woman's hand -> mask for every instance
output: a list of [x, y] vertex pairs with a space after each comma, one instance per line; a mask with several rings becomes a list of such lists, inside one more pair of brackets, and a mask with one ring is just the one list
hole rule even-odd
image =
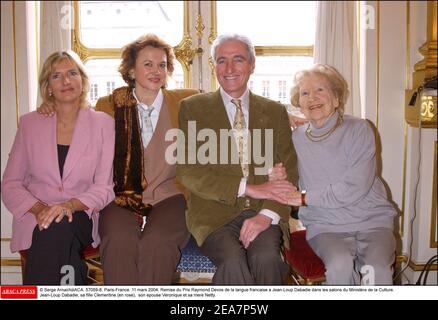
[[274, 167], [268, 170], [269, 181], [275, 181], [282, 180], [286, 180], [287, 176], [286, 172], [286, 168], [284, 167], [282, 163], [278, 163], [274, 165]]
[[60, 222], [64, 217], [68, 217], [68, 222], [73, 222], [73, 213], [71, 207], [68, 202], [64, 203], [58, 204], [50, 206], [45, 206], [39, 213], [35, 214], [40, 231], [48, 228], [55, 219], [56, 224]]
[[279, 180], [277, 181], [269, 181], [261, 184], [255, 185], [247, 184], [245, 194], [246, 195], [254, 199], [267, 199], [279, 202], [280, 203], [288, 205], [289, 201], [289, 196], [287, 196], [298, 189], [291, 183], [285, 180]]
[[292, 206], [296, 206], [297, 207], [302, 206], [302, 198], [301, 191], [297, 191], [299, 190], [286, 194], [288, 195], [284, 195], [288, 198], [288, 204]]
[[55, 113], [55, 109], [54, 105], [45, 103], [42, 103], [37, 109], [37, 111], [38, 113], [43, 115], [46, 117], [50, 116], [51, 118]]

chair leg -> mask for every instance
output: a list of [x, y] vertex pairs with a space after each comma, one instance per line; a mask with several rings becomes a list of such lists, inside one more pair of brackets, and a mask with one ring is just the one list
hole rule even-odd
[[89, 282], [89, 284], [94, 285], [102, 285], [103, 283], [103, 270], [99, 258], [94, 257], [92, 258], [86, 258], [85, 261], [86, 262], [88, 267], [87, 278]]
[[301, 284], [298, 278], [296, 277], [295, 276], [295, 275], [291, 273], [291, 274], [290, 276], [293, 282], [293, 284], [297, 285], [301, 285]]
[[22, 284], [24, 284], [26, 265], [26, 258], [22, 255], [20, 254], [21, 261], [22, 277]]

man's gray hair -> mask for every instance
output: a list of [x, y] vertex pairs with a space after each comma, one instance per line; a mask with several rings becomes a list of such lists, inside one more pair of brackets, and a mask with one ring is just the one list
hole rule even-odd
[[222, 34], [217, 37], [214, 41], [211, 47], [211, 56], [215, 65], [216, 65], [216, 55], [217, 47], [223, 43], [229, 41], [238, 41], [243, 43], [247, 48], [249, 60], [250, 64], [251, 63], [255, 62], [255, 50], [254, 46], [251, 41], [248, 37], [240, 34]]

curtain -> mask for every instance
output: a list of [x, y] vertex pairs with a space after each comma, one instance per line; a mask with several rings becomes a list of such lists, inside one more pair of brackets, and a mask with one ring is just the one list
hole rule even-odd
[[[49, 55], [56, 51], [60, 51], [71, 50], [71, 37], [73, 26], [73, 7], [71, 1], [40, 1], [40, 48], [39, 63], [40, 69]], [[42, 101], [38, 92], [38, 107]]]
[[73, 9], [71, 1], [41, 1], [41, 7], [40, 40], [40, 61], [42, 64], [48, 56], [55, 51], [64, 50], [71, 50], [71, 31], [73, 27]]
[[345, 106], [345, 113], [356, 116], [361, 117], [361, 110], [359, 84], [359, 66], [357, 40], [357, 36], [356, 1], [317, 1], [317, 14], [316, 31], [314, 51], [314, 62], [328, 64], [334, 66], [344, 77], [349, 84], [350, 96]]

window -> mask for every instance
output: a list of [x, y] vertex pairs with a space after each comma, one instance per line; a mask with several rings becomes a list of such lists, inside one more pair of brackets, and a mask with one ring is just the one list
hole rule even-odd
[[184, 88], [184, 82], [181, 80], [176, 80], [175, 83], [175, 88], [180, 89]]
[[262, 96], [268, 98], [270, 98], [270, 81], [266, 80], [263, 80], [262, 83]]
[[[217, 82], [212, 69], [214, 64], [210, 60], [206, 63], [209, 52], [207, 43], [211, 44], [217, 34], [228, 33], [239, 33], [248, 35], [254, 43], [257, 57], [255, 70], [248, 84], [250, 89], [256, 94], [268, 96], [287, 105], [291, 104], [289, 94], [294, 74], [299, 70], [306, 68], [313, 64], [313, 50], [316, 14], [316, 1], [275, 1], [265, 2], [225, 1], [172, 1], [168, 2], [158, 1], [73, 1], [74, 14], [73, 47], [86, 64], [89, 71], [92, 83], [98, 84], [100, 96], [106, 94], [113, 88], [106, 82], [114, 82], [115, 88], [126, 85], [117, 71], [121, 48], [137, 37], [148, 32], [156, 33], [171, 43], [174, 47], [177, 59], [173, 76], [168, 80], [168, 88], [202, 87], [207, 91], [214, 91], [217, 87]], [[190, 70], [203, 70], [201, 74], [190, 75]], [[268, 81], [269, 85], [264, 86], [262, 81]], [[243, 11], [251, 14], [242, 15]], [[210, 20], [211, 25], [205, 25]]]
[[279, 83], [278, 90], [278, 100], [280, 101], [284, 101], [286, 98], [286, 82], [285, 80], [281, 80], [277, 83]]
[[93, 105], [101, 95], [106, 95], [112, 92], [115, 88], [126, 85], [117, 70], [120, 63], [120, 53], [122, 47], [142, 35], [149, 32], [154, 33], [166, 40], [174, 47], [176, 55], [174, 75], [168, 81], [168, 88], [183, 87], [188, 84], [189, 63], [184, 63], [183, 55], [178, 52], [179, 46], [188, 28], [184, 19], [185, 8], [188, 4], [182, 1], [74, 1], [75, 23], [73, 35], [73, 48], [79, 55], [86, 65], [94, 91], [89, 93]]
[[83, 45], [89, 48], [120, 48], [139, 37], [139, 36], [148, 32], [154, 33], [165, 39], [173, 46], [177, 46], [183, 36], [183, 1], [79, 1], [79, 29], [80, 39]]
[[[244, 1], [217, 1], [217, 28], [218, 34], [227, 33], [240, 33], [248, 36], [255, 46], [257, 58], [255, 71], [249, 83], [250, 90], [260, 95], [276, 99], [290, 108], [290, 89], [295, 73], [300, 70], [309, 67], [313, 64], [313, 50], [316, 15], [316, 1], [270, 1], [268, 6], [266, 2], [253, 2], [249, 3]], [[250, 6], [251, 14], [245, 15], [242, 22], [242, 12], [248, 12]], [[278, 93], [276, 86], [270, 87], [270, 83], [278, 84]]]
[[99, 96], [98, 93], [98, 84], [96, 83], [92, 83], [90, 87], [90, 94], [89, 92], [90, 97], [90, 101], [94, 104], [97, 102]]
[[114, 89], [115, 89], [115, 81], [107, 81], [107, 95], [111, 94]]
[[249, 90], [253, 91], [254, 89], [254, 82], [255, 81], [251, 80], [249, 82]]

